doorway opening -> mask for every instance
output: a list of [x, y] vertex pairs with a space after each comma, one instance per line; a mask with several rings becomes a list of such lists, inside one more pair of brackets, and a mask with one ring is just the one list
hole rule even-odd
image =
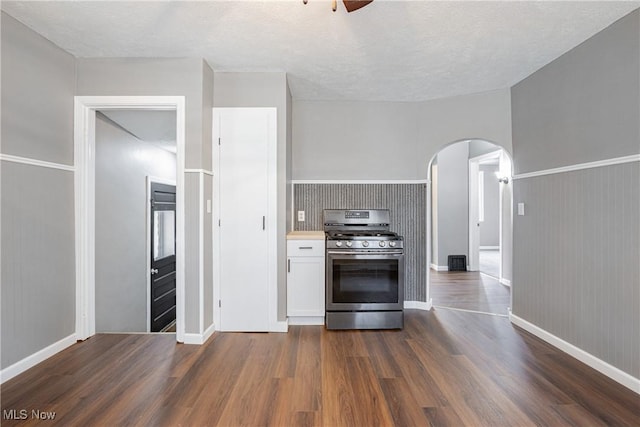
[[[512, 212], [512, 166], [510, 156], [502, 147], [485, 140], [472, 139], [455, 142], [444, 147], [434, 156], [429, 165], [430, 184], [429, 188], [428, 229], [429, 293], [434, 307], [456, 309], [505, 316], [511, 306]], [[457, 260], [466, 259], [466, 268], [454, 272], [448, 262], [451, 258]]]
[[[75, 107], [76, 211], [76, 332], [78, 339], [83, 340], [99, 332], [147, 332], [174, 329], [178, 343], [184, 341], [184, 188], [185, 108], [184, 97], [137, 97], [98, 96], [94, 97], [76, 97]], [[161, 271], [163, 289], [154, 295], [152, 268]], [[153, 187], [164, 184], [164, 191], [152, 206]], [[164, 322], [159, 330], [153, 318]], [[155, 261], [153, 255], [155, 246], [159, 251]], [[162, 307], [153, 304], [154, 299], [162, 302]], [[154, 227], [154, 216], [161, 227]], [[160, 237], [163, 245], [155, 245]]]

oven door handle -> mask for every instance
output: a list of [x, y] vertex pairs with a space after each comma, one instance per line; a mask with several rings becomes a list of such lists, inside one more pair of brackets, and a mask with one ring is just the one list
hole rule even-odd
[[349, 250], [345, 251], [336, 251], [328, 250], [326, 254], [335, 255], [350, 255], [367, 256], [386, 255], [384, 256], [390, 255], [394, 255], [399, 256], [403, 255], [403, 251], [372, 251], [368, 252], [362, 251], [353, 251]]

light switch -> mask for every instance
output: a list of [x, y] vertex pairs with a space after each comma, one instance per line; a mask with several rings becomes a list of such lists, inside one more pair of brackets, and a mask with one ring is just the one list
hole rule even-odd
[[298, 214], [298, 222], [304, 222], [305, 220], [305, 211], [298, 211], [297, 216]]
[[518, 203], [517, 206], [517, 212], [519, 216], [524, 216], [525, 214], [525, 207], [524, 203]]
[[208, 199], [206, 202], [206, 207], [207, 213], [211, 213], [212, 211], [212, 205], [211, 200]]

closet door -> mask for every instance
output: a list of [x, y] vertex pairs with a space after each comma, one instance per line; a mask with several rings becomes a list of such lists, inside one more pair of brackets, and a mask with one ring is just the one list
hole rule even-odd
[[275, 125], [275, 109], [241, 108], [216, 109], [219, 141], [219, 209], [220, 213], [219, 240], [220, 298], [220, 331], [269, 331], [269, 241], [268, 237], [269, 171], [269, 154], [271, 138]]

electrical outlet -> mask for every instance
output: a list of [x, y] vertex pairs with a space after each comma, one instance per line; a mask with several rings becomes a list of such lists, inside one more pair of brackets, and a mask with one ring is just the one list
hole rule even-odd
[[305, 220], [305, 211], [298, 211], [297, 216], [298, 214], [298, 222], [304, 222]]
[[519, 216], [524, 216], [525, 214], [525, 204], [523, 203], [518, 203], [517, 206], [517, 212]]

